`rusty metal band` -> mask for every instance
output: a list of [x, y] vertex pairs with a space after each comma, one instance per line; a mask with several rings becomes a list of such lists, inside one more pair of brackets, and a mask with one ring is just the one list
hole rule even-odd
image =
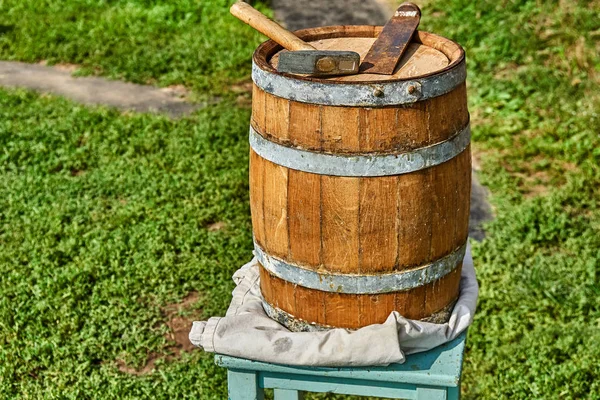
[[276, 96], [295, 101], [314, 104], [336, 106], [348, 106], [377, 107], [410, 104], [442, 95], [451, 91], [466, 80], [466, 64], [464, 60], [453, 68], [437, 74], [420, 78], [394, 81], [384, 81], [369, 83], [336, 82], [326, 83], [296, 79], [276, 73], [263, 70], [253, 62], [252, 73], [252, 79], [257, 86], [266, 92]]
[[264, 299], [262, 299], [263, 308], [268, 316], [272, 319], [278, 322], [293, 332], [314, 332], [325, 331], [334, 328], [332, 326], [308, 322], [304, 320], [295, 317], [285, 311], [271, 305]]
[[397, 175], [413, 172], [440, 164], [453, 158], [466, 149], [470, 142], [470, 128], [468, 123], [464, 128], [445, 141], [404, 153], [390, 154], [370, 154], [348, 155], [321, 153], [285, 146], [268, 140], [250, 127], [249, 139], [251, 148], [261, 157], [278, 165], [297, 170], [322, 175], [356, 177], [368, 177]]
[[[268, 316], [272, 319], [278, 322], [293, 332], [313, 332], [326, 331], [335, 327], [329, 325], [312, 322], [308, 322], [292, 315], [285, 311], [270, 304], [263, 298], [262, 301], [263, 308]], [[421, 319], [418, 321], [440, 324], [448, 322], [452, 312], [456, 303], [456, 299], [440, 310], [436, 311], [429, 316]], [[347, 329], [352, 331], [355, 329]]]
[[437, 280], [454, 270], [463, 259], [466, 251], [466, 242], [449, 254], [431, 263], [409, 270], [398, 272], [376, 275], [360, 275], [356, 274], [324, 273], [308, 269], [302, 266], [293, 264], [268, 254], [254, 241], [254, 252], [261, 265], [272, 274], [281, 279], [304, 287], [329, 292], [352, 294], [369, 294], [386, 293], [406, 290], [422, 286]]

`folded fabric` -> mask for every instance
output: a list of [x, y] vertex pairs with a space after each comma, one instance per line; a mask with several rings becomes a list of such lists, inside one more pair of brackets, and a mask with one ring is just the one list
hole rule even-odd
[[392, 312], [384, 323], [367, 326], [357, 330], [337, 329], [312, 332], [292, 332], [267, 316], [263, 308], [260, 288], [258, 263], [256, 258], [239, 269], [232, 277], [236, 284], [231, 302], [225, 317], [213, 317], [206, 321], [195, 321], [188, 337], [192, 343], [206, 351], [265, 362], [301, 366], [380, 366], [404, 362], [406, 354], [426, 351], [455, 338], [471, 324], [475, 312], [479, 289], [475, 274], [470, 246], [467, 246], [461, 277], [459, 298], [447, 323], [437, 324], [403, 318], [398, 312]]

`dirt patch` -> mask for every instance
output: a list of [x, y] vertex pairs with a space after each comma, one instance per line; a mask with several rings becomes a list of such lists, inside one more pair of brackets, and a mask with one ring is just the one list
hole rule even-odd
[[74, 177], [77, 177], [83, 175], [85, 172], [85, 170], [75, 169], [77, 168], [72, 168], [70, 171], [70, 175]]
[[189, 90], [183, 85], [180, 84], [176, 85], [172, 85], [159, 89], [163, 92], [172, 96], [182, 98], [187, 98], [189, 94]]
[[144, 366], [140, 370], [130, 367], [128, 367], [124, 361], [120, 359], [116, 361], [119, 371], [128, 374], [138, 376], [142, 376], [151, 373], [154, 369], [156, 361], [162, 357], [154, 353], [151, 353], [148, 357]]
[[484, 153], [475, 146], [472, 143], [471, 147], [472, 163], [472, 169], [478, 172], [482, 170], [482, 157]]
[[[590, 32], [589, 39], [582, 35], [575, 40], [570, 40], [564, 36], [564, 25], [574, 24], [576, 20], [575, 16], [577, 9], [576, 3], [565, 1], [560, 1], [555, 14], [540, 16], [535, 24], [536, 28], [536, 35], [542, 40], [546, 42], [546, 49], [538, 51], [538, 54], [544, 56], [544, 65], [552, 69], [556, 69], [567, 72], [568, 76], [572, 79], [572, 85], [577, 85], [581, 83], [580, 75], [583, 72], [587, 74], [588, 78], [592, 77], [597, 63], [597, 55], [600, 48], [600, 44], [595, 37], [599, 31]], [[556, 50], [566, 46], [564, 53]]]
[[194, 347], [190, 341], [188, 335], [191, 329], [193, 320], [189, 318], [181, 317], [174, 317], [166, 323], [169, 328], [170, 328], [170, 332], [167, 334], [169, 339], [174, 342], [175, 342], [175, 346], [168, 347], [171, 350], [177, 355], [182, 351], [191, 351]]
[[246, 80], [239, 82], [231, 86], [230, 85], [230, 90], [235, 93], [250, 93], [252, 92], [253, 84], [252, 80]]
[[[58, 63], [51, 66], [51, 67], [59, 71], [67, 72], [72, 73], [80, 69], [80, 66], [76, 64], [68, 63]], [[38, 64], [44, 66], [48, 66], [48, 64], [47, 60], [42, 60], [38, 62]]]
[[155, 368], [155, 364], [160, 360], [171, 361], [179, 358], [182, 352], [187, 352], [192, 351], [194, 347], [189, 340], [188, 335], [191, 329], [194, 317], [186, 315], [198, 301], [200, 297], [199, 292], [192, 292], [177, 303], [168, 304], [160, 309], [166, 322], [157, 325], [157, 329], [164, 325], [168, 326], [168, 332], [164, 335], [169, 343], [161, 353], [149, 353], [143, 366], [138, 369], [128, 366], [124, 360], [120, 359], [116, 360], [117, 367], [120, 372], [137, 376], [142, 376], [152, 373]]
[[218, 231], [223, 229], [226, 227], [226, 223], [221, 221], [210, 224], [210, 225], [207, 226], [207, 230], [212, 232], [214, 231]]
[[528, 198], [535, 197], [547, 194], [550, 190], [550, 184], [551, 178], [548, 172], [544, 171], [530, 171], [523, 173], [513, 172], [513, 175], [520, 178], [519, 186], [524, 196]]
[[252, 92], [253, 84], [251, 80], [247, 80], [240, 82], [229, 87], [232, 92], [237, 94], [236, 100], [236, 104], [240, 107], [246, 108], [250, 108], [252, 103], [251, 98], [252, 100]]
[[194, 318], [190, 316], [185, 316], [185, 313], [191, 309], [198, 301], [200, 297], [198, 292], [192, 292], [180, 301], [182, 302], [167, 305], [161, 310], [167, 319], [166, 325], [168, 326], [169, 330], [165, 336], [173, 345], [167, 348], [175, 357], [179, 356], [181, 351], [191, 351], [194, 347], [189, 340], [188, 335], [191, 329]]
[[499, 68], [494, 75], [494, 79], [504, 80], [513, 78], [517, 75], [526, 71], [527, 71], [528, 67], [527, 65], [519, 65], [513, 62], [511, 62], [499, 67]]
[[530, 198], [545, 195], [552, 189], [562, 186], [565, 182], [564, 174], [577, 170], [578, 166], [574, 163], [554, 159], [549, 163], [545, 156], [537, 156], [518, 163], [517, 170], [507, 163], [505, 167], [512, 175], [519, 178], [518, 186], [520, 191], [526, 198]]

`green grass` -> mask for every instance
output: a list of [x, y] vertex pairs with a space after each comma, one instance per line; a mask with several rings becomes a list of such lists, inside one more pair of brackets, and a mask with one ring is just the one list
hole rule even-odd
[[480, 2], [454, 1], [433, 3], [424, 14], [437, 12], [438, 18], [425, 22], [425, 28], [448, 35], [464, 45], [467, 51], [469, 91], [476, 155], [483, 167], [480, 177], [491, 191], [496, 220], [487, 227], [489, 238], [474, 248], [481, 295], [474, 325], [470, 332], [464, 379], [465, 398], [575, 398], [600, 398], [600, 125], [600, 19], [600, 4], [589, 2], [544, 2], [524, 1]]
[[[204, 398], [222, 399], [225, 379], [212, 364], [212, 357], [198, 351], [185, 356], [177, 362], [159, 366], [159, 372], [147, 377], [133, 377], [117, 372], [116, 360], [121, 359], [134, 368], [143, 365], [148, 353], [166, 353], [165, 326], [161, 306], [177, 301], [193, 290], [202, 293], [194, 315], [199, 317], [222, 313], [233, 286], [231, 275], [239, 265], [247, 261], [252, 248], [248, 215], [247, 146], [245, 135], [249, 113], [226, 102], [198, 112], [195, 118], [175, 122], [156, 116], [122, 116], [113, 111], [87, 109], [57, 98], [41, 98], [30, 93], [1, 91], [0, 98], [0, 174], [0, 293], [0, 397], [7, 398], [21, 394], [34, 398], [48, 397], [97, 398], [153, 396], [177, 398], [193, 392]], [[225, 222], [226, 228], [212, 232], [206, 228], [216, 222]]]
[[[227, 86], [249, 77], [249, 56], [260, 37], [227, 16], [227, 2], [72, 1], [64, 2], [0, 1], [0, 59], [78, 63], [85, 72], [162, 85], [184, 84], [199, 97], [219, 93], [221, 101], [177, 122], [159, 116], [122, 114], [110, 110], [79, 106], [61, 99], [19, 91], [0, 91], [0, 393], [0, 398], [226, 398], [225, 373], [213, 365], [212, 356], [196, 351], [173, 360], [163, 357], [152, 374], [137, 376], [119, 372], [117, 359], [139, 369], [150, 353], [166, 354], [169, 350], [162, 307], [198, 290], [200, 298], [189, 314], [197, 318], [224, 314], [232, 287], [231, 273], [250, 257], [251, 243], [248, 197], [246, 133], [250, 110], [238, 104]], [[600, 398], [600, 44], [600, 6], [597, 2], [467, 1], [430, 1], [423, 6], [422, 28], [449, 36], [465, 46], [468, 58], [469, 105], [472, 117], [475, 157], [482, 166], [479, 177], [490, 189], [496, 219], [487, 226], [488, 238], [473, 247], [482, 292], [466, 355], [463, 391], [465, 399]], [[210, 224], [225, 221], [225, 229], [209, 230]]]
[[[143, 0], [116, 1], [112, 0], [1, 0], [0, 5], [0, 59], [33, 62], [45, 60], [50, 64], [65, 62], [78, 64], [82, 67], [78, 74], [100, 74], [115, 79], [123, 79], [134, 82], [162, 85], [183, 84], [197, 93], [222, 91], [225, 86], [247, 75], [247, 62], [252, 50], [260, 39], [260, 35], [228, 14], [229, 0], [161, 0], [157, 1]], [[266, 12], [259, 2], [257, 7]]]

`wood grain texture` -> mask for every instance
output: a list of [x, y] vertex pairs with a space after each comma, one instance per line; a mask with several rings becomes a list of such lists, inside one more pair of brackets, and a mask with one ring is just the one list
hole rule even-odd
[[326, 152], [343, 154], [346, 153], [355, 153], [360, 149], [359, 140], [359, 118], [360, 108], [354, 107], [323, 107], [321, 113], [322, 143], [322, 150]]
[[288, 220], [287, 206], [288, 208], [288, 169], [277, 165], [263, 159], [264, 178], [263, 206], [265, 234], [265, 249], [271, 254], [284, 259], [288, 259], [289, 247]]
[[456, 169], [457, 165], [457, 159], [456, 157], [431, 169], [431, 240], [430, 259], [434, 260], [448, 254], [455, 249], [455, 228], [457, 224], [457, 211], [458, 193], [456, 189], [460, 183], [457, 178], [458, 176]]
[[453, 271], [431, 284], [425, 294], [424, 309], [424, 315], [430, 315], [441, 310], [444, 307], [457, 299], [459, 294], [459, 287], [462, 268], [462, 262]]
[[266, 118], [266, 98], [267, 94], [263, 90], [259, 88], [253, 83], [252, 102], [252, 110], [251, 123], [254, 129], [260, 132], [265, 132]]
[[[450, 40], [428, 32], [417, 31], [405, 54], [401, 59], [393, 75], [360, 74], [341, 77], [331, 77], [326, 79], [321, 77], [298, 77], [298, 79], [315, 82], [342, 81], [351, 81], [357, 83], [370, 83], [380, 81], [405, 79], [441, 70], [446, 67], [453, 67], [464, 60], [464, 50], [456, 43]], [[311, 28], [300, 30], [293, 33], [316, 48], [323, 50], [346, 50], [351, 49], [361, 54], [361, 59], [367, 53], [372, 44], [382, 31], [382, 27], [370, 26], [328, 26], [330, 27]], [[253, 57], [253, 61], [260, 69], [276, 72], [277, 53], [283, 49], [273, 41], [267, 41], [258, 47]]]
[[290, 115], [288, 136], [292, 146], [300, 147], [304, 149], [317, 150], [321, 150], [321, 106], [291, 101], [289, 103], [289, 117]]
[[265, 133], [267, 137], [274, 137], [281, 143], [289, 143], [290, 104], [288, 100], [269, 94], [266, 94], [265, 99], [265, 111], [266, 115], [265, 124]]
[[470, 144], [461, 154], [457, 156], [456, 176], [459, 183], [456, 188], [457, 196], [456, 230], [454, 235], [456, 240], [455, 245], [457, 247], [463, 243], [468, 239], [470, 204], [470, 200], [472, 172], [471, 166], [472, 162]]
[[321, 196], [322, 236], [321, 240], [322, 250], [322, 261], [324, 269], [330, 271], [350, 273], [357, 272], [359, 264], [359, 228], [358, 224], [359, 218], [359, 190], [360, 178], [339, 177], [321, 176]]
[[360, 193], [359, 250], [360, 258], [359, 273], [370, 274], [380, 272], [392, 272], [396, 265], [398, 251], [397, 228], [398, 219], [397, 215], [398, 209], [397, 204], [398, 180], [396, 176], [376, 178], [363, 178], [360, 183]]
[[429, 144], [437, 143], [446, 140], [465, 127], [469, 118], [466, 101], [466, 87], [464, 83], [445, 95], [429, 99], [426, 105], [428, 113], [431, 117], [428, 120]]
[[[259, 264], [260, 265], [259, 269], [260, 279], [260, 287], [261, 293], [264, 299], [274, 306], [278, 307], [279, 301], [277, 297], [273, 292], [272, 283], [273, 279], [270, 274], [263, 266]], [[293, 311], [296, 311], [295, 307]]]
[[321, 178], [319, 175], [293, 170], [289, 170], [288, 197], [288, 201], [290, 244], [290, 259], [299, 264], [311, 266], [317, 268], [321, 263]]
[[[389, 75], [380, 75], [363, 72], [355, 75], [351, 75], [328, 77], [327, 80], [349, 82], [370, 80], [379, 82], [392, 80], [400, 78], [408, 78], [442, 69], [449, 64], [448, 58], [442, 51], [416, 43], [411, 43], [397, 65], [393, 74]], [[376, 39], [372, 38], [356, 37], [354, 38], [338, 38], [320, 39], [309, 43], [320, 50], [346, 50], [350, 49], [360, 54], [361, 62]], [[276, 69], [278, 65], [279, 53], [275, 53], [270, 60], [270, 64]]]
[[296, 309], [290, 314], [299, 316], [306, 321], [324, 325], [327, 324], [326, 312], [327, 308], [326, 296], [326, 292], [314, 290], [298, 286], [297, 286], [295, 291], [296, 303]]
[[264, 191], [265, 183], [264, 179], [265, 175], [264, 166], [264, 160], [251, 149], [250, 150], [249, 186], [250, 188], [250, 203], [252, 223], [254, 238], [262, 247], [266, 247], [265, 238], [264, 200]]
[[[321, 262], [321, 176], [319, 175], [289, 169], [288, 195], [290, 222], [290, 259], [297, 263], [311, 266], [317, 268]], [[289, 119], [288, 134], [291, 145], [311, 148], [317, 150], [321, 148], [321, 134], [320, 107], [309, 104], [289, 102]]]
[[360, 152], [389, 152], [395, 148], [395, 143], [398, 141], [396, 128], [397, 124], [397, 108], [360, 108], [359, 117], [360, 137]]
[[424, 264], [430, 261], [432, 223], [431, 182], [431, 168], [398, 176], [398, 192], [397, 196], [398, 202], [398, 255], [396, 269], [401, 270]]
[[368, 295], [360, 296], [360, 307], [359, 312], [361, 316], [361, 325], [363, 325], [367, 322], [376, 323], [383, 323], [388, 317], [391, 312], [396, 310], [396, 293], [384, 293], [386, 294]]
[[270, 274], [262, 267], [261, 281], [264, 274], [269, 276], [266, 280], [271, 281], [267, 284], [271, 287], [272, 298], [267, 301], [271, 304], [293, 315], [297, 315], [296, 300], [296, 289], [298, 286], [294, 284], [278, 278]]
[[431, 314], [426, 314], [425, 309], [426, 293], [430, 286], [435, 285], [435, 282], [428, 285], [415, 288], [411, 290], [399, 292], [396, 293], [396, 300], [395, 309], [403, 316], [410, 319], [420, 319], [430, 315]]
[[361, 296], [344, 294], [329, 292], [325, 292], [325, 320], [327, 325], [344, 327], [357, 326], [362, 326], [362, 320], [369, 317], [363, 317], [360, 312]]

